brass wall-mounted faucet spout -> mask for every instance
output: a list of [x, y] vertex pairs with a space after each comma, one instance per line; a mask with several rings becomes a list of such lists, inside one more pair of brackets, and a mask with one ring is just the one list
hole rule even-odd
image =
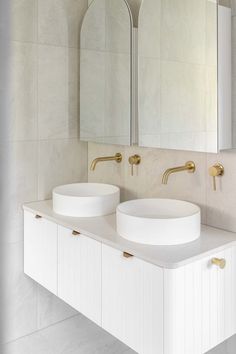
[[176, 167], [174, 168], [170, 168], [165, 171], [163, 175], [162, 181], [163, 182], [161, 183], [166, 185], [168, 183], [168, 179], [171, 174], [179, 172], [186, 171], [190, 173], [194, 173], [196, 169], [195, 163], [193, 161], [189, 161], [183, 166]]
[[122, 160], [122, 155], [119, 153], [118, 152], [115, 156], [99, 157], [93, 160], [90, 167], [91, 171], [94, 171], [96, 167], [97, 163], [101, 162], [110, 161], [117, 161], [115, 162], [120, 163]]

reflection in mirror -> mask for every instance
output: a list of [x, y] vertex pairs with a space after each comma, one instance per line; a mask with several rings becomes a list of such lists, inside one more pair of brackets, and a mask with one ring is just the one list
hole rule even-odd
[[91, 4], [85, 16], [81, 31], [81, 53], [80, 57], [81, 63], [80, 76], [80, 136], [81, 140], [124, 145], [130, 145], [131, 141], [132, 91], [132, 76], [131, 72], [132, 52], [132, 35], [133, 25], [130, 10], [125, 0], [94, 0]]
[[217, 1], [207, 0], [143, 0], [139, 17], [139, 145], [142, 146], [184, 150], [216, 152], [219, 146], [217, 107], [217, 27]]

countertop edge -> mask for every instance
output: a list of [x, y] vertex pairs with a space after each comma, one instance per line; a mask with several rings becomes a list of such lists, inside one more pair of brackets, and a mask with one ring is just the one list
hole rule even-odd
[[[150, 264], [166, 269], [173, 270], [184, 266], [189, 264], [200, 260], [215, 253], [220, 252], [235, 245], [236, 245], [236, 233], [235, 236], [235, 240], [231, 240], [220, 246], [216, 247], [197, 255], [191, 256], [182, 261], [174, 262], [170, 263], [148, 258], [144, 255], [133, 249], [128, 247], [122, 247], [117, 243], [90, 232], [80, 227], [70, 225], [70, 223], [56, 218], [56, 217], [49, 215], [45, 212], [37, 210], [38, 209], [31, 204], [38, 203], [48, 202], [51, 200], [47, 200], [43, 201], [24, 203], [22, 206], [24, 211], [27, 211], [33, 213], [39, 213], [42, 217], [63, 227], [80, 232], [85, 236], [89, 237], [103, 244], [124, 252], [124, 251], [130, 253], [134, 256]], [[235, 233], [229, 231], [217, 229], [223, 232]], [[60, 215], [57, 216], [60, 217]]]

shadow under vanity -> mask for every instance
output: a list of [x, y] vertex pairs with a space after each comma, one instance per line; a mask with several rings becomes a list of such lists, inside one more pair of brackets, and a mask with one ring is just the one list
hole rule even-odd
[[[154, 198], [133, 200], [120, 203], [120, 189], [116, 186], [99, 183], [77, 183], [54, 188], [52, 200], [24, 204], [24, 273], [30, 277], [140, 354], [204, 354], [236, 333], [236, 234], [201, 224], [201, 211], [199, 206], [182, 200]], [[143, 0], [139, 14], [138, 29], [134, 27], [132, 13], [126, 0], [93, 0], [85, 15], [81, 30], [80, 67], [80, 139], [97, 143], [217, 153], [234, 147], [231, 105], [231, 9], [209, 0]], [[143, 157], [136, 153], [125, 160], [118, 147], [114, 156], [98, 156], [91, 162], [91, 172], [108, 164], [129, 164], [131, 176], [137, 167], [142, 168]], [[182, 166], [166, 166], [161, 182], [167, 187], [176, 173], [190, 174], [194, 179], [197, 166], [194, 161], [183, 161]], [[216, 163], [208, 168], [214, 191], [218, 192], [218, 180], [224, 176], [224, 165]]]

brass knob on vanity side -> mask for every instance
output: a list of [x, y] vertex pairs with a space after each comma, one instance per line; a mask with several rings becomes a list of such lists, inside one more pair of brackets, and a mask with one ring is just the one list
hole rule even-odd
[[224, 174], [224, 168], [222, 164], [218, 163], [213, 166], [209, 168], [209, 174], [212, 178], [213, 176], [213, 190], [216, 191], [216, 177], [223, 176]]
[[131, 164], [131, 174], [133, 177], [134, 173], [134, 165], [136, 165], [136, 166], [140, 164], [141, 162], [141, 157], [139, 155], [135, 154], [135, 155], [129, 157], [129, 161], [128, 159], [130, 166]]
[[221, 269], [224, 269], [226, 265], [226, 260], [222, 258], [222, 259], [217, 258], [213, 258], [211, 261], [212, 264], [217, 266]]

